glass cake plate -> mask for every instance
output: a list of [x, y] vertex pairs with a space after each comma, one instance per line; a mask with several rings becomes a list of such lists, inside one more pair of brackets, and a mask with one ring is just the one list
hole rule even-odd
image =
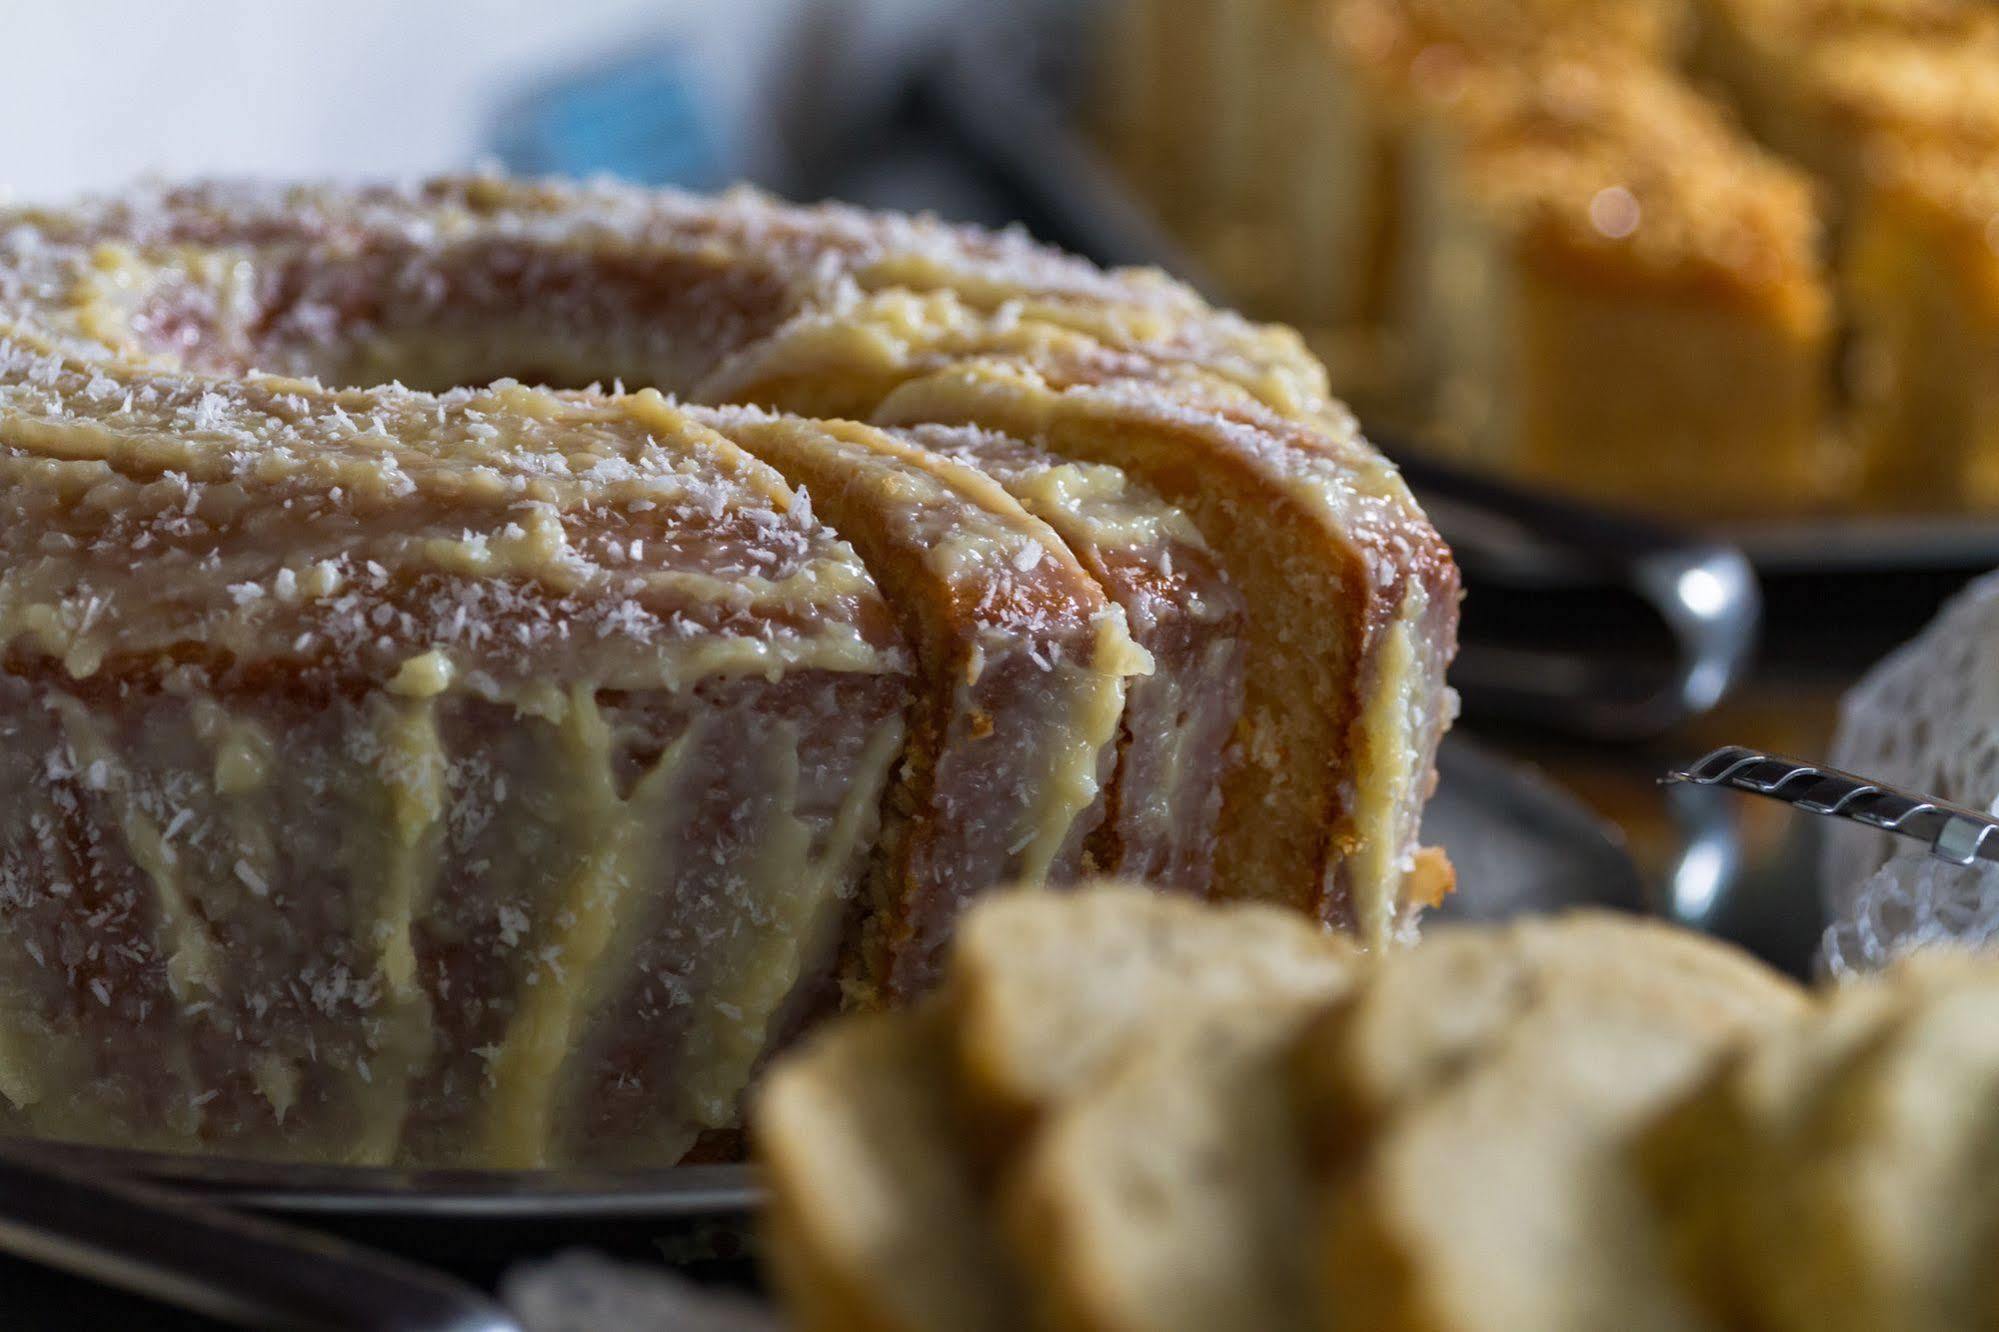
[[[315, 1225], [390, 1220], [553, 1224], [687, 1219], [739, 1215], [756, 1205], [758, 1191], [750, 1167], [734, 1163], [614, 1171], [558, 1169], [541, 1171], [416, 1170], [268, 1163], [1, 1140], [0, 1149], [90, 1173], [135, 1178], [229, 1205], [313, 1219]], [[1458, 871], [1462, 890], [1430, 919], [1490, 920], [1586, 905], [1633, 911], [1648, 909], [1643, 881], [1615, 833], [1536, 772], [1456, 735], [1443, 746], [1440, 787], [1425, 816], [1425, 841], [1445, 847]]]

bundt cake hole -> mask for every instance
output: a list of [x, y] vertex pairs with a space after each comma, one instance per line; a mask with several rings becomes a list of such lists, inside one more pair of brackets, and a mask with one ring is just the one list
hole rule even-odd
[[311, 379], [339, 388], [372, 389], [395, 383], [429, 393], [486, 386], [502, 379], [570, 391], [616, 384], [686, 395], [727, 356], [770, 332], [790, 314], [796, 299], [779, 273], [758, 264], [671, 253], [628, 254], [505, 241], [432, 250], [385, 243], [346, 257], [277, 258], [251, 278], [248, 317], [232, 312], [237, 292], [203, 288], [183, 277], [142, 298], [130, 319], [130, 328], [152, 351], [178, 359], [190, 369], [234, 376], [250, 369]]

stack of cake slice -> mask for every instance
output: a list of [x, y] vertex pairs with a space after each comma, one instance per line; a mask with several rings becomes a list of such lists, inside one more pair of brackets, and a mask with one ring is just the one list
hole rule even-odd
[[1409, 137], [1403, 261], [1395, 318], [1408, 343], [1411, 393], [1442, 442], [1545, 484], [1607, 496], [1643, 491], [1654, 502], [1689, 511], [1753, 510], [1773, 494], [1803, 500], [1842, 478], [1823, 436], [1835, 334], [1807, 180], [1741, 139], [1715, 107], [1648, 64], [1565, 60], [1546, 63], [1531, 82], [1509, 74], [1466, 74], [1453, 98], [1416, 120]]
[[1004, 894], [975, 907], [929, 1007], [832, 1028], [772, 1072], [752, 1124], [772, 1194], [768, 1249], [778, 1291], [803, 1328], [976, 1328], [1542, 1332], [1972, 1328], [1999, 1315], [1999, 1138], [1999, 967], [1990, 956], [1942, 952], [1906, 959], [1885, 973], [1811, 993], [1725, 945], [1661, 924], [1589, 913], [1435, 932], [1417, 949], [1372, 959], [1266, 909], [1209, 906], [1100, 885], [1070, 895]]
[[1806, 166], [1822, 181], [1853, 352], [1843, 368], [1860, 483], [1869, 503], [1918, 508], [1950, 496], [1978, 510], [1994, 504], [1993, 381], [1986, 367], [1992, 345], [1994, 258], [1986, 237], [1996, 206], [1988, 183], [1999, 173], [1999, 20], [1987, 7], [1936, 0], [1853, 0], [1777, 5], [1751, 0], [1706, 0], [1697, 67], [1715, 77], [1763, 140]]
[[1267, 909], [1208, 907], [1102, 885], [1069, 895], [1021, 894], [988, 899], [968, 919], [938, 998], [925, 1011], [836, 1027], [776, 1068], [758, 1101], [752, 1131], [772, 1192], [770, 1252], [780, 1292], [805, 1328], [1437, 1329], [1700, 1328], [1699, 1298], [1684, 1285], [1631, 1147], [1657, 1115], [1698, 1086], [1726, 1050], [1797, 1021], [1807, 1008], [1798, 988], [1730, 949], [1664, 927], [1587, 915], [1497, 929], [1442, 931], [1413, 952], [1372, 960]]

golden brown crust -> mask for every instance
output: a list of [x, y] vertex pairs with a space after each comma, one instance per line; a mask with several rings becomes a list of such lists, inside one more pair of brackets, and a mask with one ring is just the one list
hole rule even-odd
[[1670, 59], [1685, 36], [1685, 19], [1678, 6], [1657, 0], [1291, 0], [1311, 10], [1314, 30], [1335, 58], [1402, 95], [1426, 99], [1446, 92], [1472, 63], [1536, 61], [1553, 54]]
[[1765, 313], [1786, 326], [1816, 330], [1828, 317], [1818, 258], [1819, 227], [1812, 186], [1801, 173], [1749, 145], [1722, 111], [1667, 74], [1639, 62], [1560, 62], [1523, 71], [1488, 71], [1468, 79], [1459, 94], [1437, 112], [1458, 148], [1468, 202], [1491, 211], [1493, 224], [1516, 236], [1525, 259], [1612, 295], [1681, 292], [1684, 299], [1715, 301]]

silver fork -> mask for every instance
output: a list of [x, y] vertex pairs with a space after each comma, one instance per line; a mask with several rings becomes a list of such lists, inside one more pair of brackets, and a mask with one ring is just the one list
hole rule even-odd
[[1777, 800], [1809, 813], [1843, 819], [1926, 843], [1930, 854], [1953, 865], [1968, 866], [1979, 861], [1999, 863], [1999, 819], [1972, 809], [1877, 782], [1841, 770], [1739, 746], [1716, 749], [1688, 767], [1668, 773], [1665, 781], [1729, 788]]

